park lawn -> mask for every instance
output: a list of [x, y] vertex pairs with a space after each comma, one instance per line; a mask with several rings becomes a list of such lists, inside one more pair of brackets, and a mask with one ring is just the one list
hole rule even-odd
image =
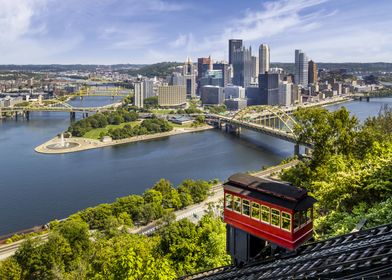
[[185, 125], [177, 124], [170, 122], [171, 125], [176, 128], [187, 128], [192, 127], [192, 123], [184, 124]]
[[176, 110], [166, 109], [154, 109], [152, 110], [151, 110], [153, 114], [169, 114], [171, 112]]
[[141, 121], [136, 121], [132, 122], [128, 122], [122, 123], [118, 125], [107, 125], [106, 127], [102, 128], [98, 128], [91, 130], [86, 133], [85, 133], [83, 137], [87, 138], [100, 140], [100, 135], [103, 131], [105, 133], [110, 129], [112, 129], [121, 128], [128, 124], [135, 126], [141, 123]]

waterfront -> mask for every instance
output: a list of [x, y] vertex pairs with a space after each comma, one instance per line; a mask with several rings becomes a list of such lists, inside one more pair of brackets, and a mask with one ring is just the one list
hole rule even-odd
[[[214, 130], [197, 133], [186, 134], [144, 142], [134, 143], [64, 155], [44, 155], [33, 152], [34, 147], [46, 141], [66, 128], [69, 124], [69, 114], [55, 113], [33, 113], [29, 122], [22, 120], [17, 121], [12, 120], [0, 121], [0, 177], [0, 235], [44, 223], [55, 218], [63, 218], [80, 209], [111, 201], [118, 197], [134, 193], [139, 194], [162, 177], [167, 178], [176, 184], [186, 178], [203, 179], [224, 178], [236, 172], [259, 169], [263, 166], [271, 166], [293, 153], [293, 145], [255, 132], [245, 131], [240, 138]], [[333, 105], [328, 108], [334, 109], [345, 106], [362, 120], [368, 116], [377, 114], [382, 104], [392, 104], [392, 98], [375, 98], [368, 102], [351, 102]], [[83, 101], [75, 100], [73, 106], [85, 104], [98, 106], [108, 102], [108, 98], [87, 99]]]

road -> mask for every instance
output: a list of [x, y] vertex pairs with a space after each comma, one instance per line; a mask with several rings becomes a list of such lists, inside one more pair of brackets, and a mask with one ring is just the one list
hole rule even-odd
[[[180, 210], [174, 212], [177, 221], [183, 219], [187, 218], [196, 223], [204, 214], [208, 207], [212, 203], [216, 203], [223, 199], [223, 186], [220, 184], [212, 187], [211, 191], [211, 195], [204, 201], [200, 203], [189, 206], [187, 208]], [[269, 176], [276, 172], [286, 169], [295, 165], [300, 161], [294, 160], [290, 162], [282, 165], [272, 167], [268, 169], [261, 171], [250, 173], [254, 176], [260, 177], [264, 177]], [[17, 250], [24, 240], [20, 240], [11, 244], [0, 245], [0, 261], [5, 259], [13, 255]], [[145, 226], [136, 228], [129, 231], [129, 233], [147, 235], [151, 234], [158, 229], [159, 225], [157, 222], [153, 222]], [[47, 232], [46, 234], [35, 237], [36, 238], [41, 238], [42, 241], [46, 240], [48, 236]]]

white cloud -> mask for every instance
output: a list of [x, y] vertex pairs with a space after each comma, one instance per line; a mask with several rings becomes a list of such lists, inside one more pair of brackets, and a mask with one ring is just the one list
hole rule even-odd
[[35, 29], [32, 25], [32, 18], [45, 8], [45, 4], [47, 3], [47, 0], [18, 0], [14, 1], [6, 0], [0, 0], [0, 40], [4, 42], [5, 41], [11, 42], [16, 40], [21, 37], [32, 32], [36, 33], [40, 31], [41, 32], [45, 30], [45, 28], [42, 24]]

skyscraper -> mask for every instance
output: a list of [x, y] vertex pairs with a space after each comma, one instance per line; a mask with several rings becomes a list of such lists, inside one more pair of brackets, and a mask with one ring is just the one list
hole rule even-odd
[[310, 60], [308, 64], [308, 82], [309, 84], [313, 84], [317, 83], [318, 79], [318, 73], [317, 64], [312, 60]]
[[305, 88], [308, 84], [308, 59], [305, 53], [300, 50], [295, 50], [295, 84], [304, 86]]
[[208, 57], [206, 57], [198, 58], [198, 71], [197, 80], [200, 80], [205, 74], [208, 70], [212, 70], [212, 60], [210, 56]]
[[269, 46], [265, 44], [261, 44], [259, 48], [259, 74], [263, 74], [267, 71], [269, 71], [270, 65], [270, 50]]
[[233, 64], [233, 55], [235, 51], [241, 49], [243, 43], [241, 39], [230, 39], [229, 42], [229, 64]]
[[240, 49], [236, 49], [233, 53], [232, 61], [234, 74], [233, 77], [233, 84], [236, 85], [246, 87], [250, 86], [251, 82], [252, 66], [252, 62], [251, 47], [247, 48], [243, 47]]
[[259, 85], [261, 97], [261, 104], [275, 105], [279, 104], [279, 90], [280, 74], [276, 73], [267, 73], [263, 74], [259, 74]]
[[257, 56], [252, 56], [252, 71], [251, 75], [253, 79], [254, 78], [257, 79], [259, 74], [259, 60]]
[[144, 101], [144, 97], [143, 82], [137, 82], [135, 83], [134, 84], [134, 106], [136, 106], [138, 108], [143, 108]]
[[188, 58], [183, 67], [183, 75], [185, 79], [186, 93], [188, 98], [195, 98], [196, 96], [196, 79], [195, 70], [194, 66], [189, 57]]
[[226, 62], [225, 62], [221, 61], [223, 62], [214, 63], [213, 66], [213, 70], [221, 70], [222, 72], [223, 84], [222, 86], [224, 87], [231, 83], [231, 80], [232, 66]]

